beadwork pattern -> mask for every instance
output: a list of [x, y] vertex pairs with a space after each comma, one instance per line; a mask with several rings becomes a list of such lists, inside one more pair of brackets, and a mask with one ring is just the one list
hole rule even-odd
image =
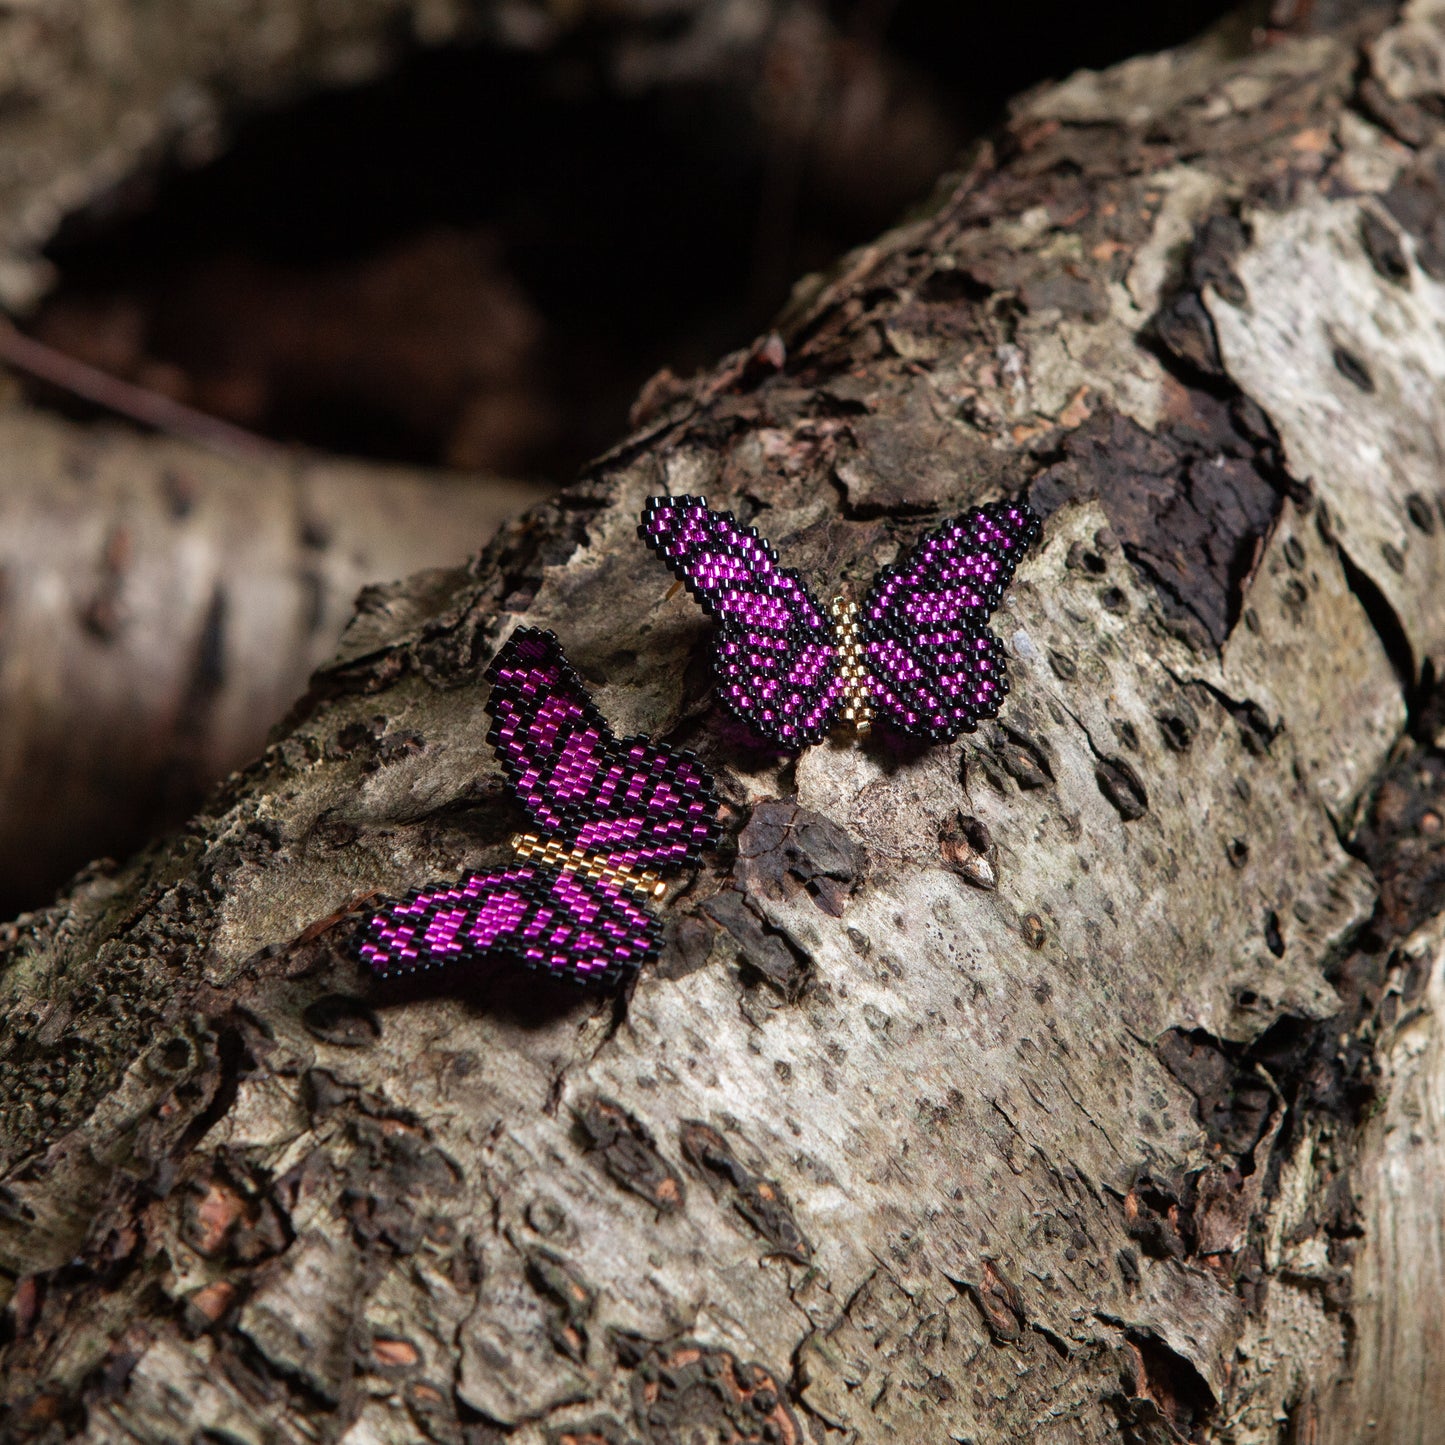
[[719, 837], [718, 804], [711, 778], [692, 754], [655, 745], [644, 738], [615, 738], [550, 632], [519, 628], [489, 666], [489, 741], [499, 757], [509, 789], [541, 831], [516, 833], [510, 840], [520, 865], [497, 872], [468, 874], [454, 884], [430, 885], [369, 915], [363, 927], [357, 951], [376, 973], [389, 975], [456, 961], [469, 962], [506, 954], [542, 972], [579, 981], [613, 982], [657, 955], [662, 925], [638, 900], [662, 894], [662, 873], [696, 865]]
[[826, 616], [795, 570], [782, 567], [772, 546], [729, 512], [712, 511], [701, 496], [660, 497], [648, 500], [638, 530], [719, 624], [712, 647], [721, 702], [760, 737], [792, 750], [817, 742], [841, 721], [864, 733], [875, 719], [896, 732], [943, 742], [997, 714], [1009, 689], [1003, 648], [987, 624], [1025, 551], [1039, 535], [1040, 521], [1025, 502], [991, 503], [945, 522], [922, 538], [906, 558], [881, 570], [860, 606], [843, 597]]

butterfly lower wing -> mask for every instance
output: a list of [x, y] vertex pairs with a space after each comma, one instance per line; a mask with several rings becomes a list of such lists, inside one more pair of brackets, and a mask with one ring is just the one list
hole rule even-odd
[[880, 572], [862, 609], [861, 633], [870, 697], [881, 721], [899, 731], [935, 740], [948, 740], [997, 713], [1008, 690], [1003, 645], [986, 625], [1022, 557], [1039, 533], [1040, 521], [1024, 502], [990, 504], [948, 521], [924, 537], [906, 558]]
[[428, 886], [367, 916], [356, 951], [378, 976], [391, 976], [448, 964], [509, 958], [547, 975], [582, 982], [613, 983], [657, 955], [662, 927], [654, 916], [617, 889], [570, 871], [525, 865], [501, 871], [466, 875], [455, 884]]
[[541, 830], [587, 851], [605, 853], [617, 864], [665, 869], [697, 866], [701, 852], [717, 843], [719, 828], [713, 780], [691, 753], [656, 745], [644, 738], [616, 738], [551, 632], [522, 628], [515, 631], [486, 671], [492, 687], [486, 706], [493, 719], [488, 738], [503, 766], [510, 788]]
[[842, 693], [838, 648], [833, 626], [795, 570], [782, 567], [771, 545], [730, 513], [710, 510], [702, 498], [661, 496], [648, 500], [638, 529], [643, 540], [659, 554], [719, 625], [713, 647], [720, 701], [757, 735], [792, 750], [820, 741], [834, 722]]

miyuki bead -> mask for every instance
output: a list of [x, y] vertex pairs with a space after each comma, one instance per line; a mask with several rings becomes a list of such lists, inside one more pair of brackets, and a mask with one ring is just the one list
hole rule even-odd
[[521, 866], [497, 872], [469, 874], [456, 884], [426, 887], [370, 915], [363, 925], [357, 953], [380, 975], [509, 955], [533, 969], [578, 981], [615, 981], [656, 955], [661, 943], [661, 923], [634, 899], [662, 896], [662, 873], [698, 864], [701, 852], [719, 840], [718, 803], [712, 780], [691, 753], [658, 746], [643, 738], [616, 739], [551, 633], [519, 628], [488, 669], [489, 741], [497, 753], [508, 787], [538, 828], [511, 838]]
[[1025, 503], [990, 504], [945, 522], [924, 537], [904, 560], [882, 570], [861, 606], [839, 597], [826, 616], [796, 572], [782, 567], [771, 545], [729, 513], [712, 511], [700, 496], [653, 497], [645, 508], [638, 530], [719, 624], [712, 649], [723, 703], [761, 738], [791, 748], [812, 744], [841, 722], [864, 734], [875, 718], [893, 729], [943, 741], [996, 714], [1007, 689], [1002, 647], [985, 626], [1023, 554], [1039, 534], [1039, 521]]

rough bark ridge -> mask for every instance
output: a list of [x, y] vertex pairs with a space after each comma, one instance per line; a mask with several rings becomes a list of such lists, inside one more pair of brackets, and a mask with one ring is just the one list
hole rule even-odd
[[[1432, 1003], [1442, 986], [1440, 759], [1428, 739], [1445, 641], [1445, 521], [1436, 462], [1445, 440], [1438, 7], [1417, 4], [1367, 30], [1249, 43], [1227, 33], [1035, 95], [919, 218], [798, 291], [780, 334], [684, 390], [653, 387], [633, 436], [554, 506], [507, 530], [465, 578], [375, 592], [278, 741], [179, 836], [9, 929], [0, 1042], [0, 1265], [11, 1279], [2, 1386], [11, 1438], [651, 1442], [853, 1440], [1351, 1440], [1382, 1419], [1380, 1438], [1423, 1441], [1445, 1403], [1429, 1349], [1441, 1279], [1438, 1151], [1444, 1052]], [[668, 952], [622, 1002], [551, 993], [507, 970], [408, 991], [371, 988], [345, 954], [354, 900], [499, 859], [511, 817], [481, 736], [479, 667], [519, 621], [557, 628], [618, 729], [656, 732], [700, 749], [725, 787], [735, 844], [667, 902]], [[700, 620], [632, 536], [642, 499], [658, 489], [701, 491], [751, 517], [810, 576], [858, 582], [943, 511], [1024, 487], [1049, 520], [999, 622], [1017, 682], [1004, 718], [969, 740], [904, 759], [825, 745], [782, 769], [724, 746], [708, 713]]]

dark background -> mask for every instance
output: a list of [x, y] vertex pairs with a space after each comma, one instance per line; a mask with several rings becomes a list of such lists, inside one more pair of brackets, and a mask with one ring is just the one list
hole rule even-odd
[[541, 55], [471, 45], [415, 55], [384, 80], [239, 120], [225, 152], [209, 166], [138, 180], [105, 213], [71, 221], [50, 251], [62, 281], [32, 324], [40, 337], [107, 370], [274, 438], [360, 455], [566, 480], [620, 434], [639, 385], [664, 364], [682, 376], [763, 330], [798, 276], [881, 230], [921, 197], [962, 148], [994, 123], [1010, 97], [1042, 81], [1183, 41], [1231, 8], [1208, 0], [1163, 4], [842, 0], [834, 5], [777, 4], [774, 28], [754, 46], [708, 52], [693, 15], [661, 13], [653, 27], [586, 25]]

